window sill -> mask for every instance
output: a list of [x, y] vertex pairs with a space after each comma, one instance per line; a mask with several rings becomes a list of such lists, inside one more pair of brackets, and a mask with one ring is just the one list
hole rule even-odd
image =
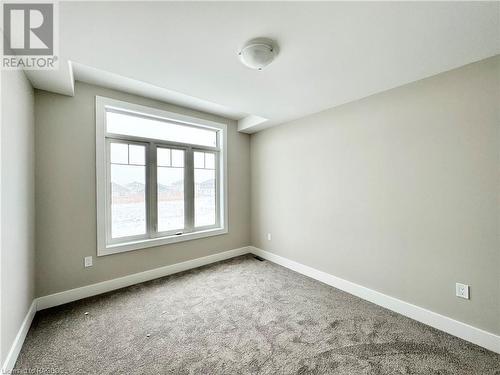
[[147, 248], [192, 240], [224, 234], [228, 233], [227, 228], [216, 228], [207, 230], [184, 234], [158, 238], [149, 239], [145, 239], [129, 242], [111, 245], [108, 245], [104, 248], [98, 248], [97, 255], [102, 256]]

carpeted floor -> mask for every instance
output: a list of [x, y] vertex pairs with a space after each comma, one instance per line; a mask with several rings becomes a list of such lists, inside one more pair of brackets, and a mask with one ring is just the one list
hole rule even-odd
[[20, 372], [35, 368], [39, 373], [96, 374], [481, 374], [500, 374], [500, 355], [496, 354], [372, 304], [267, 261], [261, 262], [247, 255], [54, 308], [38, 312], [18, 359], [15, 370]]

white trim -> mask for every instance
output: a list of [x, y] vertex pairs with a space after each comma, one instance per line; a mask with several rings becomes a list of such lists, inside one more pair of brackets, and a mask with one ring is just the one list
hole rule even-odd
[[162, 120], [168, 120], [180, 123], [191, 125], [198, 127], [216, 128], [221, 130], [225, 130], [227, 124], [208, 120], [197, 117], [185, 115], [151, 107], [114, 99], [100, 96], [96, 96], [96, 102], [100, 103], [105, 107], [112, 108], [121, 112], [129, 112], [134, 114], [145, 115], [149, 117], [156, 117]]
[[1, 373], [10, 373], [13, 369], [36, 312], [41, 310], [114, 290], [216, 262], [228, 259], [251, 252], [275, 263], [366, 300], [433, 327], [500, 354], [500, 336], [488, 332], [442, 315], [400, 300], [302, 264], [258, 248], [251, 246], [235, 249], [187, 261], [110, 280], [41, 297], [34, 299], [13, 342], [1, 369]]
[[248, 249], [254, 254], [285, 267], [339, 289], [363, 299], [398, 313], [470, 342], [483, 347], [496, 353], [500, 353], [500, 336], [494, 334], [434, 312], [365, 287], [316, 269], [264, 250], [251, 246]]
[[125, 287], [184, 271], [249, 253], [249, 247], [242, 247], [223, 252], [174, 264], [98, 283], [53, 294], [34, 299], [24, 319], [7, 355], [6, 359], [1, 368], [1, 374], [11, 373], [14, 367], [36, 312], [37, 311], [60, 305]]
[[37, 309], [41, 310], [78, 300], [147, 281], [195, 268], [212, 263], [224, 260], [245, 254], [249, 252], [248, 246], [235, 249], [170, 265], [110, 280], [73, 289], [37, 298]]
[[201, 231], [191, 232], [163, 237], [147, 239], [140, 239], [140, 240], [123, 243], [119, 243], [114, 245], [109, 245], [105, 248], [98, 251], [98, 256], [103, 256], [108, 255], [152, 247], [197, 239], [220, 235], [229, 233], [227, 227], [225, 228], [217, 228]]
[[37, 299], [33, 300], [14, 340], [3, 364], [1, 370], [1, 374], [6, 374], [11, 373], [14, 367], [30, 327], [33, 319], [37, 310]]
[[106, 249], [106, 239], [107, 221], [106, 217], [107, 213], [106, 208], [106, 193], [107, 189], [105, 177], [107, 173], [106, 155], [107, 151], [105, 135], [105, 123], [106, 121], [105, 102], [96, 97], [95, 104], [96, 138], [96, 148], [95, 152], [96, 158], [96, 233], [97, 254], [99, 257], [100, 249]]
[[[96, 142], [96, 192], [97, 256], [102, 256], [134, 250], [228, 233], [228, 189], [227, 166], [227, 124], [203, 119], [104, 97], [95, 96]], [[146, 214], [148, 226], [144, 236], [124, 238], [125, 242], [111, 241], [110, 228], [110, 214], [111, 206], [108, 163], [109, 155], [108, 139], [115, 139], [115, 135], [106, 132], [106, 110], [111, 110], [149, 118], [153, 117], [175, 123], [194, 127], [211, 129], [217, 132], [217, 147], [205, 147], [205, 146], [130, 136], [120, 135], [119, 139], [125, 142], [145, 142], [149, 161], [146, 165], [146, 178], [149, 191], [147, 195]], [[168, 235], [161, 237], [155, 229], [156, 224], [154, 187], [156, 183], [155, 176], [156, 158], [151, 159], [151, 155], [159, 144], [170, 148], [178, 146], [185, 149], [186, 157], [192, 157], [193, 150], [204, 150], [216, 152], [218, 163], [216, 168], [219, 172], [216, 179], [217, 191], [217, 223], [211, 227], [193, 229], [191, 224], [195, 219], [188, 215], [194, 215], [194, 197], [186, 200], [187, 204], [192, 205], [192, 210], [186, 210], [185, 231], [182, 235]], [[186, 174], [193, 164], [185, 162]], [[190, 179], [185, 177], [184, 182], [189, 184]]]

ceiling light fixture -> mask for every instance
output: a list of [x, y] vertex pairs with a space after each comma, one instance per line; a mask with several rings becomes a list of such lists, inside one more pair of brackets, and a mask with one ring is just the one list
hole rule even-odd
[[274, 60], [279, 51], [278, 45], [273, 40], [265, 38], [256, 38], [247, 42], [238, 53], [240, 59], [243, 64], [248, 67], [260, 71]]

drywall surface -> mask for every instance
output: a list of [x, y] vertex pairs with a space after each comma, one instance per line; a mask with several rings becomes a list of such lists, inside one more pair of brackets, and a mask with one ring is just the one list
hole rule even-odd
[[[494, 333], [500, 334], [500, 259], [499, 198], [500, 56], [474, 64], [300, 119], [251, 136], [252, 245]], [[455, 282], [470, 284], [470, 301], [455, 297]]]
[[3, 364], [34, 298], [34, 262], [35, 258], [34, 247], [35, 234], [34, 147], [35, 130], [34, 125], [34, 94], [33, 89], [22, 71], [1, 71], [1, 86], [2, 93], [1, 160], [1, 279], [1, 363]]
[[[248, 245], [250, 237], [249, 135], [238, 133], [234, 121], [95, 86], [76, 82], [74, 98], [37, 90], [35, 92], [36, 136], [36, 234], [37, 244], [36, 295], [41, 296], [135, 273]], [[100, 257], [96, 257], [96, 188], [95, 165], [95, 95], [107, 97], [222, 122], [228, 123], [228, 164], [229, 234]], [[94, 255], [94, 267], [84, 268], [84, 256]]]

